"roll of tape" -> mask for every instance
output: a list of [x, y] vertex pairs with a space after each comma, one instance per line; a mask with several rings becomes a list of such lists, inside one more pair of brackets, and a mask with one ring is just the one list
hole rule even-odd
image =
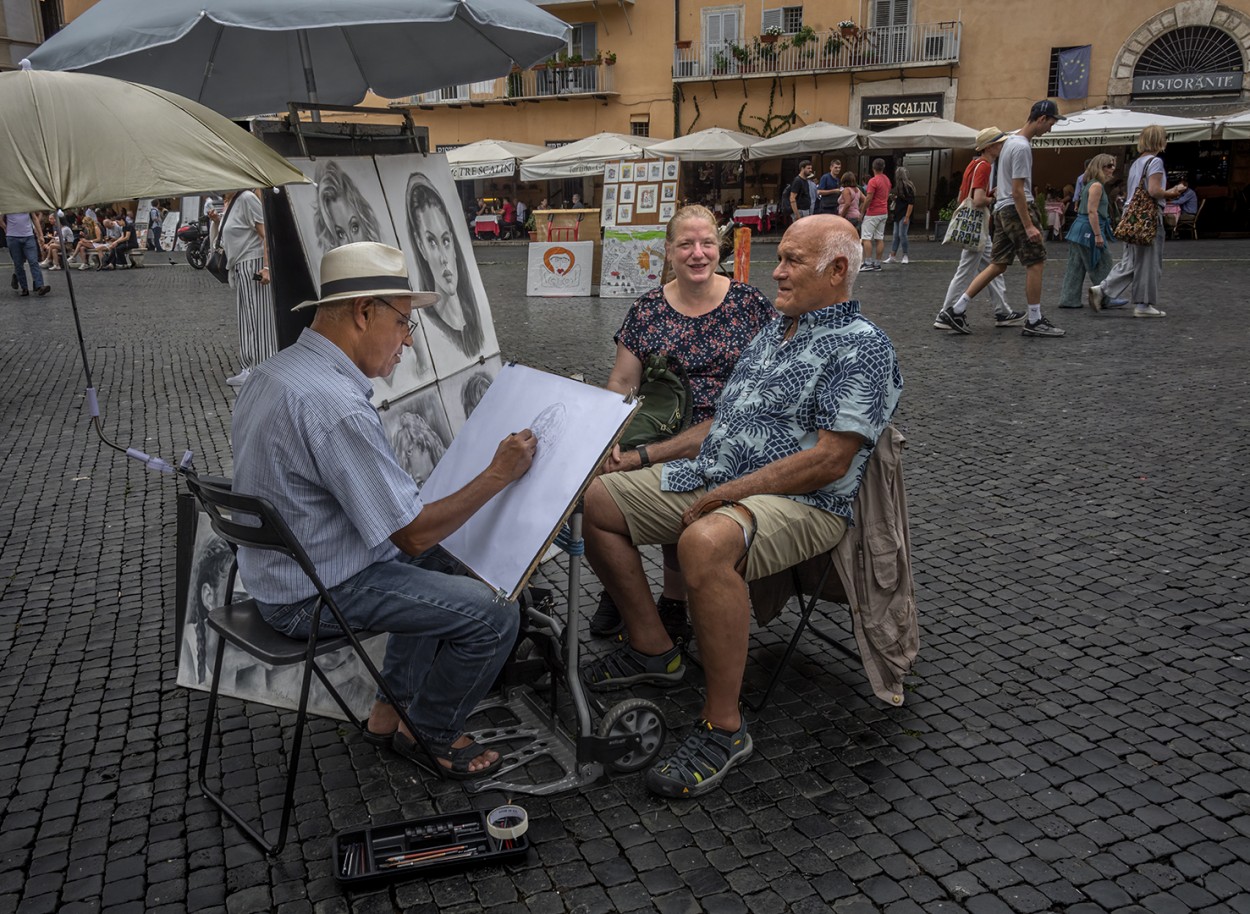
[[515, 805], [505, 805], [494, 809], [487, 815], [487, 830], [490, 835], [497, 840], [514, 840], [524, 835], [528, 828], [528, 815], [524, 809]]

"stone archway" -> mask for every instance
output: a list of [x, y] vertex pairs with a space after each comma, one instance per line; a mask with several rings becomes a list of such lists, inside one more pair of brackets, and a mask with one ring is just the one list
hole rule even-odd
[[[1207, 26], [1221, 29], [1235, 38], [1240, 48], [1250, 48], [1250, 16], [1213, 0], [1184, 0], [1171, 8], [1162, 11], [1148, 19], [1126, 39], [1112, 64], [1107, 93], [1109, 106], [1124, 107], [1130, 105], [1132, 94], [1132, 79], [1138, 61], [1149, 46], [1164, 33], [1178, 28]], [[1240, 98], [1244, 101], [1250, 100], [1250, 63], [1243, 52], [1243, 80]]]

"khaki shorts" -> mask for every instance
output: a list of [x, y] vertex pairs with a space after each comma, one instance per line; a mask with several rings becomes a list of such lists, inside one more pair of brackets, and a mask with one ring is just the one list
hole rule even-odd
[[[748, 551], [746, 580], [751, 581], [782, 571], [808, 558], [830, 550], [840, 541], [846, 529], [846, 519], [783, 496], [753, 495], [739, 502], [751, 510], [758, 524], [755, 538]], [[682, 513], [706, 493], [703, 489], [683, 493], [660, 491], [661, 464], [635, 471], [608, 474], [598, 477], [624, 516], [634, 545], [676, 543], [682, 531]], [[750, 531], [750, 520], [742, 511], [723, 506], [708, 513], [726, 515], [743, 527], [745, 537]]]
[[863, 219], [861, 237], [862, 240], [883, 240], [888, 214], [865, 216]]
[[994, 210], [994, 233], [991, 260], [994, 264], [1010, 265], [1017, 256], [1022, 265], [1026, 267], [1046, 261], [1046, 251], [1044, 243], [1045, 223], [1035, 203], [1030, 201], [1028, 208], [1033, 225], [1044, 234], [1037, 242], [1029, 241], [1023, 223], [1014, 205]]

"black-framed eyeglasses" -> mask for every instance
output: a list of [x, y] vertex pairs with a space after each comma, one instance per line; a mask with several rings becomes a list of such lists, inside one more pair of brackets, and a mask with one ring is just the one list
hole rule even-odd
[[404, 318], [408, 326], [408, 336], [416, 339], [420, 332], [418, 323], [410, 317], [410, 313], [406, 314], [402, 311], [392, 305], [390, 301], [380, 297], [374, 296], [371, 301], [380, 302]]

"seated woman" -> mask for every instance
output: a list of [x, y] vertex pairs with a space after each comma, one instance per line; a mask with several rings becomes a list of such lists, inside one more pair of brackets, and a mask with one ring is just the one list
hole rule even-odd
[[[635, 300], [615, 338], [618, 352], [606, 388], [624, 394], [639, 389], [646, 359], [661, 354], [680, 364], [690, 384], [693, 404], [691, 421], [696, 424], [712, 418], [716, 401], [742, 351], [761, 328], [778, 316], [770, 301], [758, 289], [716, 273], [720, 256], [720, 242], [715, 215], [704, 206], [692, 205], [680, 208], [667, 225], [665, 250], [675, 278]], [[664, 547], [665, 589], [657, 604], [661, 619], [674, 641], [689, 641], [690, 634], [683, 584], [677, 564], [675, 547]], [[589, 627], [592, 635], [615, 635], [623, 626], [619, 611], [605, 591]], [[604, 470], [613, 471], [616, 454], [608, 460]]]
[[81, 231], [79, 239], [68, 262], [81, 270], [87, 269], [88, 261], [97, 244], [101, 243], [103, 236], [98, 222], [94, 218], [87, 216], [81, 222]]

